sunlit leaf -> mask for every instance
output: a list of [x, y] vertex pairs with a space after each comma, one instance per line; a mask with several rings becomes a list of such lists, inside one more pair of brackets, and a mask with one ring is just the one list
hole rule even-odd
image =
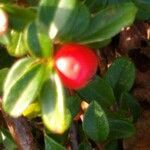
[[45, 82], [41, 91], [40, 98], [40, 100], [42, 108], [42, 118], [45, 125], [52, 133], [62, 134], [63, 133], [69, 128], [71, 121], [71, 116], [70, 111], [66, 108], [65, 103], [65, 97], [62, 85], [61, 84], [60, 80], [57, 74], [55, 74], [55, 73], [51, 75], [51, 79]]
[[76, 0], [42, 0], [39, 5], [40, 5], [38, 13], [38, 18], [39, 25], [44, 29], [42, 30], [47, 30], [49, 33], [50, 38], [53, 39], [55, 38], [58, 32], [59, 31], [64, 28], [65, 28], [66, 23], [69, 18], [72, 14], [72, 12], [76, 4]]
[[50, 57], [52, 53], [52, 43], [48, 35], [49, 34], [42, 31], [37, 27], [36, 23], [31, 23], [28, 27], [26, 32], [26, 36], [25, 39], [26, 39], [29, 50], [31, 53], [32, 54], [39, 57]]
[[[121, 31], [122, 28], [132, 24], [135, 18], [135, 17], [137, 10], [136, 6], [132, 3], [131, 2], [129, 3], [124, 3], [107, 7], [92, 17], [89, 26], [86, 30], [77, 40], [78, 42], [85, 43], [90, 43], [102, 41], [109, 39], [114, 36]], [[131, 12], [133, 13], [130, 13]]]
[[24, 32], [19, 32], [12, 30], [10, 34], [9, 41], [7, 44], [7, 50], [10, 55], [18, 57], [22, 56], [26, 54], [27, 54], [28, 50], [26, 46], [26, 43], [24, 37]]
[[14, 117], [17, 117], [21, 115], [22, 113], [35, 98], [37, 96], [44, 79], [45, 67], [44, 65], [39, 63], [39, 61], [33, 58], [23, 58], [16, 62], [10, 70], [6, 78], [6, 80], [4, 84], [4, 88], [3, 93], [4, 91], [3, 100], [3, 109], [9, 114]]

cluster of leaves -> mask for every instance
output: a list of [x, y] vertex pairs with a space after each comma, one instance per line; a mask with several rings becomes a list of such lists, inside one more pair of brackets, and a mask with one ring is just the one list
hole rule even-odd
[[[1, 0], [0, 8], [7, 12], [9, 16], [9, 29], [7, 33], [0, 37], [0, 43], [5, 46], [11, 56], [20, 57], [20, 59], [9, 69], [3, 68], [0, 72], [0, 77], [4, 76], [8, 73], [6, 80], [0, 79], [1, 86], [4, 81], [3, 92], [3, 107], [5, 111], [13, 117], [17, 117], [23, 114], [32, 117], [41, 116], [47, 129], [53, 133], [62, 133], [70, 127], [73, 119], [79, 111], [80, 107], [81, 99], [85, 99], [90, 104], [84, 115], [84, 119], [82, 124], [84, 133], [84, 141], [87, 137], [97, 142], [97, 141], [106, 142], [106, 148], [113, 144], [119, 139], [131, 136], [134, 132], [133, 122], [135, 122], [139, 114], [139, 106], [134, 98], [129, 93], [135, 78], [135, 68], [131, 61], [125, 58], [117, 59], [108, 70], [105, 76], [101, 78], [98, 76], [88, 84], [88, 86], [76, 92], [76, 95], [69, 97], [66, 91], [63, 87], [58, 76], [53, 68], [53, 55], [55, 51], [55, 46], [62, 43], [73, 42], [88, 44], [98, 44], [99, 48], [105, 46], [110, 42], [112, 37], [119, 33], [122, 28], [131, 25], [135, 19], [149, 19], [150, 10], [149, 9], [150, 3], [146, 0], [127, 0], [92, 0], [42, 0], [38, 2], [27, 0], [27, 7], [20, 7], [10, 0]], [[50, 137], [45, 136], [45, 149], [65, 149]], [[86, 145], [84, 142], [81, 146], [81, 147]]]
[[103, 78], [98, 77], [93, 81], [86, 87], [85, 88], [78, 91], [78, 94], [85, 99], [87, 99], [90, 104], [85, 114], [83, 122], [83, 129], [88, 136], [96, 141], [103, 141], [107, 140], [108, 142], [106, 145], [106, 148], [112, 141], [117, 139], [126, 138], [134, 134], [134, 128], [133, 123], [137, 120], [139, 113], [139, 106], [135, 99], [134, 100], [133, 96], [128, 93], [130, 90], [134, 81], [135, 75], [135, 69], [133, 64], [127, 59], [123, 58], [118, 58], [120, 59], [115, 60]]

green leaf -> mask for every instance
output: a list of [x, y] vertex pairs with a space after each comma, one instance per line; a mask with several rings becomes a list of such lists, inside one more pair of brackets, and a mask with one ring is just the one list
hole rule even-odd
[[121, 3], [127, 2], [131, 2], [131, 0], [107, 0], [107, 6], [110, 5], [115, 5]]
[[11, 3], [13, 1], [9, 0], [0, 0], [0, 2], [4, 4], [5, 3], [9, 3], [7, 2]]
[[110, 117], [108, 116], [110, 131], [109, 135], [109, 139], [114, 139], [112, 140], [117, 139], [127, 138], [133, 136], [134, 132], [135, 134], [135, 129], [133, 124], [129, 121], [127, 119], [114, 117]]
[[105, 114], [105, 113], [101, 107], [97, 102], [93, 101], [89, 106], [85, 114], [83, 122], [83, 129], [86, 135], [95, 141], [102, 141], [106, 140], [109, 133], [109, 126], [107, 118]]
[[13, 0], [0, 0], [0, 1], [3, 5], [4, 3], [9, 4], [14, 4], [16, 2]]
[[138, 7], [139, 8], [143, 9], [145, 11], [149, 11], [150, 13], [150, 1], [148, 0], [132, 0]]
[[11, 28], [18, 31], [22, 31], [28, 23], [29, 23], [35, 19], [36, 15], [36, 10], [32, 8], [25, 8], [15, 5], [9, 4], [11, 5], [7, 4], [5, 5], [3, 5], [3, 9], [7, 12], [9, 16], [9, 20], [10, 28]]
[[50, 132], [60, 134], [64, 133], [69, 127], [71, 122], [71, 116], [70, 111], [66, 108], [65, 103], [65, 97], [62, 85], [61, 84], [60, 80], [57, 74], [56, 73], [52, 74], [54, 73], [51, 74], [51, 79], [45, 82], [41, 91], [40, 96], [40, 100], [42, 107], [42, 118], [45, 125], [49, 130]]
[[28, 50], [26, 46], [26, 43], [24, 39], [24, 32], [19, 32], [12, 30], [10, 34], [9, 41], [7, 44], [7, 48], [8, 52], [11, 56], [20, 57], [25, 55], [25, 53], [26, 55], [28, 51], [26, 50]]
[[111, 39], [108, 39], [106, 40], [94, 43], [92, 43], [88, 44], [88, 46], [94, 49], [97, 49], [105, 47], [111, 43]]
[[79, 150], [92, 150], [92, 146], [88, 143], [81, 143], [79, 146]]
[[11, 150], [17, 150], [17, 146], [14, 141], [12, 137], [8, 131], [4, 128], [0, 128], [0, 134], [2, 137], [2, 141], [5, 148], [5, 150], [10, 150], [10, 148], [11, 146]]
[[10, 33], [6, 32], [8, 33], [3, 34], [5, 35], [0, 36], [0, 44], [6, 45], [9, 44], [10, 40]]
[[78, 91], [77, 91], [80, 96], [84, 99], [88, 100], [90, 102], [94, 100], [98, 102], [98, 103], [104, 107], [109, 107], [113, 104], [115, 103], [115, 99], [112, 88], [107, 84], [108, 83], [104, 81], [104, 80], [97, 76], [94, 80], [89, 83], [86, 87]]
[[[108, 8], [104, 9], [92, 17], [88, 28], [86, 30], [82, 35], [81, 37], [76, 40], [82, 43], [90, 43], [102, 41], [108, 39], [109, 39], [114, 36], [120, 32], [122, 28], [132, 24], [135, 18], [135, 17], [137, 10], [137, 9], [134, 4], [130, 2], [131, 3], [124, 3], [107, 7]], [[130, 13], [131, 12], [133, 13]]]
[[3, 87], [4, 82], [7, 74], [9, 70], [8, 68], [4, 68], [0, 70], [0, 95], [2, 95]]
[[148, 0], [132, 0], [138, 8], [138, 12], [136, 18], [136, 19], [143, 20], [149, 20], [150, 18], [150, 1]]
[[71, 16], [74, 9], [76, 5], [76, 0], [42, 0], [39, 5], [40, 6], [38, 12], [38, 21], [41, 27], [45, 30], [49, 32], [49, 34], [50, 38], [54, 39], [59, 31], [65, 27], [67, 21], [70, 17]]
[[139, 9], [137, 14], [136, 19], [141, 20], [150, 20], [150, 11], [147, 11], [143, 9]]
[[107, 72], [105, 76], [105, 79], [113, 89], [116, 97], [119, 98], [122, 92], [128, 92], [131, 88], [134, 82], [135, 78], [135, 69], [134, 65], [129, 59], [125, 58], [119, 58], [115, 60], [110, 67]]
[[118, 141], [117, 140], [113, 140], [108, 142], [105, 144], [105, 150], [120, 150], [118, 143]]
[[38, 60], [31, 58], [24, 58], [16, 62], [10, 70], [6, 78], [6, 80], [4, 84], [3, 106], [3, 109], [9, 114], [14, 117], [17, 117], [21, 115], [22, 113], [28, 106], [36, 97], [39, 91], [44, 79], [45, 71], [45, 67], [44, 65], [39, 63], [39, 60]]
[[140, 106], [138, 102], [131, 94], [127, 93], [123, 93], [121, 96], [120, 109], [122, 109], [130, 112], [133, 117], [133, 120], [134, 122], [137, 121], [137, 120], [140, 115]]
[[67, 97], [66, 100], [66, 104], [71, 113], [73, 118], [77, 115], [77, 112], [78, 114], [80, 110], [81, 98], [80, 98], [77, 96], [69, 96], [71, 97]]
[[55, 141], [47, 135], [46, 134], [44, 140], [45, 138], [45, 150], [65, 150], [65, 147], [64, 147]]
[[39, 29], [35, 23], [31, 23], [28, 27], [26, 33], [26, 40], [28, 44], [29, 49], [32, 54], [39, 57], [47, 57], [51, 56], [52, 52], [52, 43], [48, 35], [49, 34], [47, 34], [44, 32], [39, 30]]
[[99, 11], [105, 7], [107, 3], [107, 0], [91, 0], [93, 1], [89, 0], [85, 0], [85, 5], [88, 7], [90, 11], [94, 13]]
[[76, 40], [85, 31], [89, 24], [90, 18], [90, 14], [88, 10], [83, 4], [79, 3], [78, 4], [75, 8], [74, 7], [73, 13], [70, 17], [66, 23], [67, 29], [66, 27], [61, 30], [59, 34], [58, 32], [58, 39], [61, 41], [74, 41], [74, 39]]

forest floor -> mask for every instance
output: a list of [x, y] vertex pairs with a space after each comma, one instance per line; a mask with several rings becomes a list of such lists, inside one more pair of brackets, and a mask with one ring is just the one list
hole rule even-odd
[[115, 37], [111, 44], [107, 47], [103, 49], [102, 54], [103, 58], [102, 60], [104, 67], [102, 68], [102, 72], [104, 71], [105, 73], [105, 66], [109, 64], [117, 57], [121, 55], [124, 56], [129, 56], [132, 60], [134, 63], [136, 67], [136, 78], [135, 83], [132, 89], [133, 94], [139, 102], [141, 106], [141, 114], [136, 124], [136, 127], [137, 131], [134, 137], [131, 138], [124, 141], [123, 144], [124, 150], [150, 150], [150, 97], [150, 22], [136, 22], [133, 26], [123, 29], [117, 37]]

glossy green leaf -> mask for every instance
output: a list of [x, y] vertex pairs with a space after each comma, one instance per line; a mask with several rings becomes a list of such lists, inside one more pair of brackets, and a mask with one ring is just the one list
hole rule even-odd
[[0, 95], [2, 95], [3, 87], [4, 82], [7, 74], [9, 70], [8, 68], [4, 68], [0, 70]]
[[111, 43], [111, 39], [109, 39], [99, 42], [88, 44], [89, 46], [90, 47], [96, 50], [97, 49], [105, 47]]
[[136, 19], [141, 20], [150, 20], [150, 11], [146, 11], [143, 9], [139, 9], [137, 14]]
[[15, 5], [9, 4], [5, 4], [7, 5], [3, 5], [3, 9], [7, 12], [9, 16], [9, 20], [10, 28], [11, 28], [18, 31], [22, 31], [28, 23], [29, 23], [35, 19], [36, 15], [36, 10], [32, 8], [25, 8]]
[[150, 1], [148, 0], [132, 0], [138, 7], [139, 8], [143, 9], [145, 11], [149, 11], [150, 13]]
[[40, 57], [47, 57], [51, 56], [52, 52], [52, 43], [48, 35], [49, 34], [47, 34], [44, 32], [39, 30], [36, 24], [35, 23], [31, 23], [28, 27], [26, 33], [26, 40], [28, 44], [29, 51], [34, 55]]
[[91, 12], [95, 12], [94, 13], [99, 11], [105, 7], [107, 3], [107, 0], [91, 0], [93, 1], [89, 0], [85, 0], [85, 4], [89, 9]]
[[86, 30], [82, 35], [81, 37], [76, 40], [82, 43], [90, 43], [102, 41], [108, 39], [109, 39], [114, 36], [120, 32], [122, 28], [132, 24], [135, 18], [135, 17], [137, 10], [136, 6], [132, 3], [131, 2], [129, 3], [124, 3], [107, 7], [108, 8], [104, 9], [92, 17], [88, 28]]
[[2, 138], [2, 142], [5, 148], [5, 150], [10, 150], [10, 146], [11, 148], [11, 150], [17, 150], [17, 146], [14, 141], [12, 137], [9, 132], [10, 131], [8, 131], [4, 128], [0, 128], [0, 134]]
[[35, 98], [37, 95], [43, 82], [45, 73], [45, 67], [44, 65], [39, 63], [39, 60], [38, 60], [31, 58], [23, 58], [16, 62], [10, 70], [6, 78], [4, 85], [3, 105], [3, 109], [9, 114], [14, 117], [17, 117], [21, 115], [22, 113]]
[[121, 96], [120, 109], [122, 109], [130, 112], [133, 117], [133, 120], [134, 122], [137, 121], [137, 120], [140, 115], [140, 106], [138, 102], [131, 94], [127, 93], [123, 93]]
[[71, 97], [67, 97], [66, 100], [66, 104], [72, 115], [72, 117], [74, 117], [78, 114], [80, 110], [81, 98], [80, 98], [77, 96], [69, 96]]
[[50, 38], [54, 39], [59, 31], [64, 28], [65, 28], [66, 23], [68, 19], [69, 19], [72, 14], [73, 10], [74, 9], [76, 4], [76, 0], [42, 0], [40, 3], [40, 5], [38, 13], [38, 20], [39, 24], [43, 29], [48, 31], [49, 33]]
[[55, 141], [47, 135], [46, 134], [44, 140], [45, 138], [45, 150], [65, 150], [65, 147], [64, 147]]
[[97, 102], [93, 101], [89, 106], [84, 116], [83, 125], [83, 129], [85, 133], [87, 136], [95, 141], [101, 141], [106, 140], [109, 133], [109, 126], [107, 118], [105, 114], [105, 113], [101, 107]]
[[65, 97], [62, 85], [58, 76], [55, 72], [54, 74], [51, 74], [51, 80], [49, 80], [45, 82], [41, 91], [40, 98], [40, 100], [42, 108], [42, 118], [45, 125], [52, 133], [62, 134], [63, 133], [69, 128], [71, 121], [71, 116], [70, 111], [66, 108], [65, 101]]
[[66, 23], [67, 29], [65, 26], [60, 32], [59, 34], [58, 32], [58, 39], [62, 41], [74, 41], [74, 39], [79, 39], [77, 38], [81, 36], [84, 31], [85, 31], [89, 24], [90, 18], [90, 14], [88, 10], [83, 4], [79, 3], [78, 4], [75, 8], [74, 7], [73, 13], [70, 17]]
[[27, 52], [28, 48], [27, 50], [26, 43], [24, 37], [24, 32], [19, 32], [12, 30], [10, 34], [9, 41], [9, 43], [7, 45], [7, 50], [8, 52], [11, 56], [20, 57], [26, 54], [27, 54], [28, 50]]
[[115, 60], [110, 67], [106, 73], [105, 78], [105, 79], [113, 89], [115, 94], [118, 99], [122, 92], [124, 92], [129, 91], [133, 85], [135, 78], [135, 67], [133, 63], [127, 58], [119, 58]]
[[57, 6], [59, 2], [59, 0], [42, 0], [42, 2], [41, 0], [39, 4], [38, 15], [38, 19], [39, 25], [40, 25], [44, 28], [48, 29], [53, 20], [57, 7]]
[[82, 97], [84, 99], [88, 100], [90, 102], [94, 100], [96, 101], [101, 105], [105, 107], [109, 107], [113, 104], [115, 103], [115, 99], [112, 88], [107, 84], [108, 83], [104, 81], [104, 80], [97, 76], [94, 80], [89, 83], [86, 87], [78, 91], [77, 91], [81, 98]]
[[109, 137], [109, 139], [114, 139], [112, 140], [117, 139], [127, 138], [133, 136], [134, 132], [135, 134], [135, 129], [133, 124], [129, 121], [128, 120], [123, 118], [121, 119], [122, 118], [112, 117], [108, 117], [110, 130]]
[[136, 19], [143, 20], [149, 20], [150, 18], [150, 1], [148, 0], [132, 0], [138, 8], [138, 12], [136, 18]]

